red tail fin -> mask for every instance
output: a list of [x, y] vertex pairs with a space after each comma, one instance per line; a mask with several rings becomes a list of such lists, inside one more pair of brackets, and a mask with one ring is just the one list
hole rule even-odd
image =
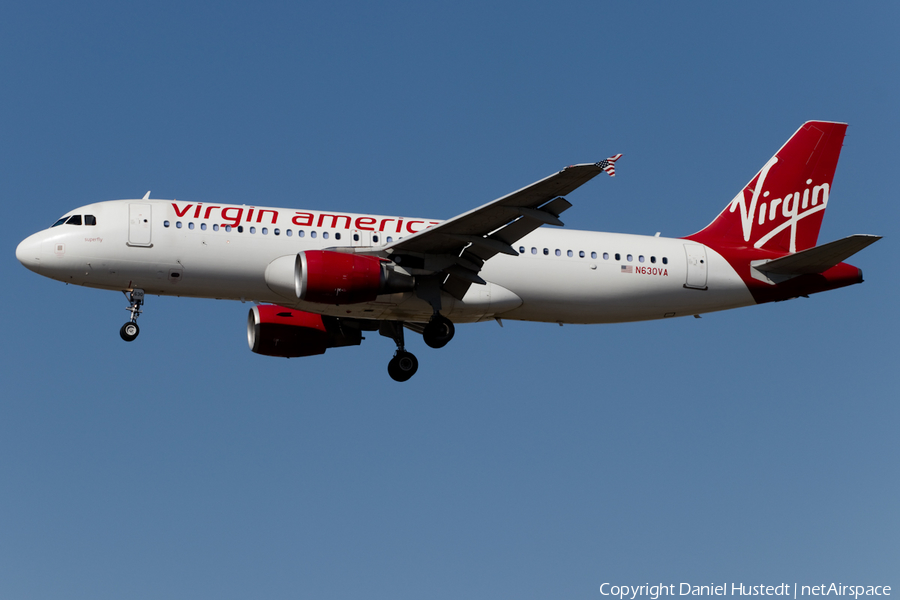
[[811, 121], [804, 124], [766, 164], [709, 226], [688, 238], [715, 247], [724, 245], [793, 253], [815, 246], [828, 198], [847, 125], [842, 123]]

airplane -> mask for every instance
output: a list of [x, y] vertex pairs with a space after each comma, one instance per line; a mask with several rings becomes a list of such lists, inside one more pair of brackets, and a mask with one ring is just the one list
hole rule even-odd
[[119, 334], [130, 343], [140, 334], [137, 320], [148, 294], [252, 301], [248, 319], [248, 344], [253, 352], [278, 358], [320, 355], [330, 348], [359, 345], [365, 332], [376, 332], [397, 344], [387, 370], [394, 381], [408, 381], [418, 369], [418, 359], [405, 348], [404, 329], [421, 334], [426, 345], [439, 349], [453, 339], [457, 323], [514, 320], [572, 324], [610, 323], [681, 317], [800, 297], [863, 282], [861, 270], [842, 261], [881, 238], [875, 235], [854, 235], [816, 246], [847, 124], [813, 120], [803, 124], [707, 227], [683, 239], [562, 229], [561, 214], [573, 205], [564, 197], [602, 172], [614, 177], [619, 154], [599, 162], [573, 165], [508, 195], [444, 221], [430, 219], [149, 198], [104, 201], [77, 208], [17, 245], [16, 257], [28, 269], [57, 281], [125, 293], [131, 315]]

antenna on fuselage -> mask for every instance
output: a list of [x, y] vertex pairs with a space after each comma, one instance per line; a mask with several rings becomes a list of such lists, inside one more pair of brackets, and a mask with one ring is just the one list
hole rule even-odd
[[143, 200], [148, 200], [151, 192], [150, 193], [149, 189], [142, 199]]

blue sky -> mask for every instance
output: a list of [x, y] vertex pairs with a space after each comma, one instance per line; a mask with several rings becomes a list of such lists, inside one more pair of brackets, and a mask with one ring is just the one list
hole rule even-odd
[[[897, 205], [898, 71], [900, 10], [894, 4], [798, 3], [423, 3], [243, 3], [50, 3], [6, 4], [0, 10], [0, 194], [8, 224], [0, 265], [6, 286], [0, 425], [0, 598], [600, 598], [600, 583], [845, 583], [900, 586], [898, 427]], [[508, 322], [460, 326], [451, 345], [435, 351], [412, 339], [421, 367], [410, 383], [396, 384], [384, 372], [393, 344], [373, 334], [363, 345], [296, 361], [259, 357], [246, 348], [246, 304], [206, 300], [149, 297], [138, 342], [126, 345], [117, 337], [127, 302], [115, 293], [66, 286], [30, 273], [14, 259], [15, 244], [76, 206], [106, 199], [152, 197], [449, 218], [570, 165], [624, 152], [615, 179], [598, 178], [570, 196], [569, 228], [681, 236], [703, 228], [803, 122], [814, 118], [850, 123], [820, 242], [862, 232], [886, 237], [851, 260], [867, 275], [865, 284], [804, 299], [673, 321], [604, 326], [564, 326]]]

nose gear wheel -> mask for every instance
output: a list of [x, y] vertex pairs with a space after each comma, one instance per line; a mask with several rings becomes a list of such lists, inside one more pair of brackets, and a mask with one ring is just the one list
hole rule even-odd
[[134, 289], [129, 293], [123, 292], [129, 300], [129, 307], [127, 308], [131, 313], [131, 319], [120, 328], [120, 336], [125, 342], [130, 342], [138, 337], [140, 330], [136, 322], [138, 317], [142, 313], [141, 307], [144, 301], [144, 291], [141, 289]]
[[123, 340], [127, 342], [133, 341], [138, 335], [140, 331], [137, 323], [127, 322], [121, 327], [120, 331], [120, 335]]

